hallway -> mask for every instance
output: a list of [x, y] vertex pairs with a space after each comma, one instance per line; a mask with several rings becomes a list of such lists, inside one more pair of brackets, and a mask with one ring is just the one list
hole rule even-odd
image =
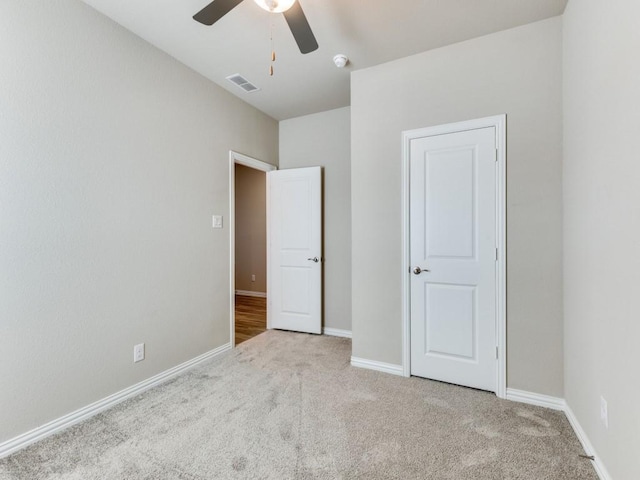
[[267, 300], [266, 298], [235, 295], [235, 330], [236, 346], [247, 340], [257, 335], [266, 331], [267, 305]]

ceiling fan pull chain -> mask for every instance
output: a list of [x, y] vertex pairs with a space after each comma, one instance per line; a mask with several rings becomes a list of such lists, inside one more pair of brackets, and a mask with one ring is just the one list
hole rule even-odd
[[273, 63], [276, 59], [276, 55], [274, 47], [273, 36], [273, 22], [270, 18], [270, 36], [271, 58], [271, 62], [272, 62], [269, 69], [269, 75], [272, 76], [274, 75]]

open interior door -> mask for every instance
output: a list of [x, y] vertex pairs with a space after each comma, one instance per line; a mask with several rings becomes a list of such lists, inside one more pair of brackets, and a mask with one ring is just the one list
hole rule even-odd
[[321, 167], [304, 168], [272, 171], [267, 174], [269, 227], [268, 236], [268, 328], [320, 334], [322, 330], [322, 225]]

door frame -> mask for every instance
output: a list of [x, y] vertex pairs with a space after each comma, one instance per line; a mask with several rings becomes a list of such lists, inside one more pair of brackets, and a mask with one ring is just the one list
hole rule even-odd
[[406, 377], [410, 377], [410, 338], [410, 234], [409, 207], [410, 145], [412, 140], [425, 137], [441, 135], [491, 127], [495, 127], [497, 156], [496, 183], [496, 244], [497, 251], [496, 274], [496, 344], [497, 348], [496, 395], [500, 398], [506, 398], [506, 370], [507, 366], [506, 333], [506, 114], [406, 131], [402, 132], [402, 263], [401, 280], [403, 304], [402, 309], [403, 348], [402, 363], [402, 374]]
[[[277, 169], [278, 167], [230, 149], [229, 154], [229, 237], [230, 261], [230, 339], [231, 348], [235, 348], [235, 192], [235, 164], [246, 166], [253, 169], [262, 171], [266, 173]], [[269, 195], [267, 193], [266, 223], [268, 232], [269, 228], [268, 199]], [[269, 276], [269, 262], [267, 262], [267, 279]]]

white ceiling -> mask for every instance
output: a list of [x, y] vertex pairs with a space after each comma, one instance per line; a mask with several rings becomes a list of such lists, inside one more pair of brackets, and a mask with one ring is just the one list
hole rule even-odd
[[[282, 15], [265, 12], [251, 0], [246, 0], [210, 28], [193, 21], [192, 16], [211, 0], [83, 0], [88, 4], [131, 31], [252, 105], [278, 120], [290, 118], [350, 105], [350, 72], [413, 54], [562, 14], [568, 0], [299, 0], [320, 46], [318, 50], [306, 55], [300, 53]], [[226, 80], [227, 76], [238, 72], [262, 90], [247, 94]], [[275, 75], [270, 78], [270, 24], [273, 24], [277, 59], [274, 65]], [[337, 69], [331, 60], [336, 53], [344, 53], [352, 60], [345, 69]]]

